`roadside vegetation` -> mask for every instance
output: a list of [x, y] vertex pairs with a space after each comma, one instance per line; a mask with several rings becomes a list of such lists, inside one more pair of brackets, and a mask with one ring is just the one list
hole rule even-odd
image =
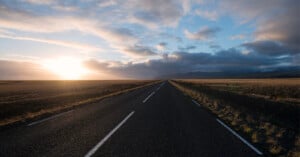
[[171, 83], [186, 94], [192, 97], [202, 105], [237, 131], [262, 150], [266, 156], [299, 157], [300, 155], [300, 136], [299, 132], [300, 124], [300, 79], [210, 79], [201, 79], [197, 80], [172, 80]]
[[155, 83], [157, 81], [134, 81], [125, 80], [121, 81], [0, 81], [0, 126], [14, 123], [30, 119], [49, 114], [60, 112], [76, 106], [98, 101], [106, 97], [123, 93]]

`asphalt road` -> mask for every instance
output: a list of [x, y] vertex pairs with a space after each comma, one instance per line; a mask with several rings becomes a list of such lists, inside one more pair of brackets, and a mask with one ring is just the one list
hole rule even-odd
[[222, 121], [218, 120], [199, 105], [192, 101], [189, 97], [185, 96], [168, 82], [163, 83], [150, 86], [120, 95], [105, 99], [97, 103], [82, 106], [73, 110], [49, 117], [13, 127], [0, 130], [0, 157], [11, 156], [84, 156], [119, 157], [117, 156], [132, 157], [155, 156], [174, 157], [178, 156], [187, 157], [191, 156], [204, 157], [248, 157], [261, 156], [258, 150], [229, 128]]

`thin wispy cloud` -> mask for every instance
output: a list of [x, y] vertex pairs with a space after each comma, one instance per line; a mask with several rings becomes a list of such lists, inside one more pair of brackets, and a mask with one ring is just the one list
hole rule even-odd
[[218, 13], [216, 12], [218, 11], [209, 11], [197, 10], [195, 11], [196, 15], [197, 15], [212, 21], [217, 21], [219, 17]]
[[155, 53], [151, 48], [140, 45], [134, 45], [133, 47], [129, 47], [124, 50], [126, 52], [129, 54], [133, 55], [134, 56], [147, 56], [156, 55], [156, 51]]
[[189, 30], [185, 30], [184, 33], [187, 38], [193, 40], [205, 40], [203, 41], [213, 38], [216, 34], [216, 33], [220, 31], [221, 29], [218, 27], [210, 27], [212, 28], [205, 26], [203, 27], [201, 27], [198, 31], [194, 32], [190, 32]]
[[86, 53], [96, 51], [102, 51], [101, 48], [96, 47], [89, 45], [79, 43], [64, 41], [55, 40], [39, 38], [26, 37], [20, 36], [16, 36], [10, 35], [0, 34], [0, 38], [4, 38], [17, 40], [21, 40], [37, 42], [44, 43], [52, 45], [56, 45], [70, 48], [82, 50], [83, 53]]
[[229, 38], [232, 40], [241, 40], [246, 38], [247, 37], [243, 34], [237, 34], [239, 35], [234, 35]]

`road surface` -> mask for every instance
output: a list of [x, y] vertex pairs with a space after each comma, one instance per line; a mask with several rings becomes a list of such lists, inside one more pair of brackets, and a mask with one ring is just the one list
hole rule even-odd
[[261, 152], [228, 127], [225, 123], [210, 114], [198, 104], [167, 82], [146, 87], [127, 93], [102, 100], [102, 101], [84, 106], [46, 118], [34, 121], [24, 124], [0, 130], [0, 157], [11, 156], [74, 156], [129, 157], [174, 157], [178, 156], [183, 157], [221, 157], [251, 157], [262, 156]]

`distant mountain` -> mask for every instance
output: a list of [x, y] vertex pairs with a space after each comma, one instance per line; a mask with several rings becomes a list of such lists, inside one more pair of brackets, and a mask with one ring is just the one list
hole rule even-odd
[[300, 68], [299, 66], [295, 66], [293, 67], [285, 67], [270, 69], [262, 71], [233, 71], [213, 72], [200, 72], [202, 71], [183, 73], [179, 73], [168, 75], [163, 76], [161, 77], [165, 79], [172, 78], [176, 78], [180, 79], [189, 78], [235, 78], [296, 78], [300, 77]]

